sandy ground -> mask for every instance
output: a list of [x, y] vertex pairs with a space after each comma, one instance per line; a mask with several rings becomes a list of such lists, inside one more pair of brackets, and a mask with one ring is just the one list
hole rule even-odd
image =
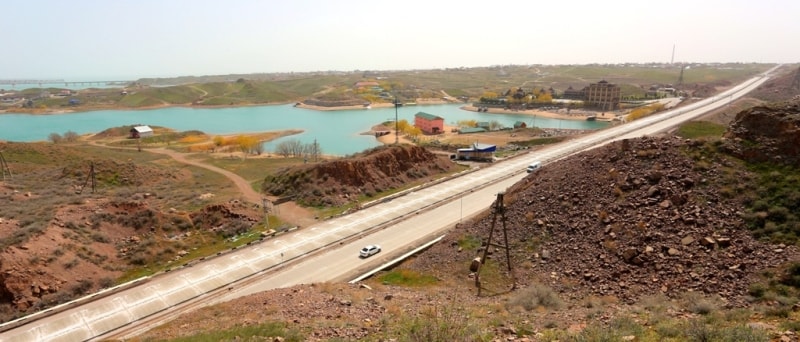
[[[363, 105], [343, 106], [331, 107], [327, 107], [311, 105], [303, 103], [298, 103], [294, 107], [324, 111], [349, 110], [365, 109], [369, 109]], [[454, 103], [442, 99], [432, 98], [419, 98], [414, 101], [418, 105], [422, 105], [443, 104]], [[392, 103], [371, 103], [369, 108], [391, 108], [395, 105]]]
[[[478, 142], [503, 146], [512, 141], [529, 140], [532, 136], [505, 131], [480, 133], [465, 135], [461, 135], [456, 132], [457, 126], [444, 126], [445, 133], [431, 136], [427, 135], [420, 136], [419, 140], [437, 140], [444, 143], [459, 144], [467, 144]], [[600, 121], [612, 121], [616, 116], [612, 112], [598, 113], [593, 111], [571, 110], [568, 114], [565, 109], [556, 112], [537, 110], [513, 110], [497, 108], [489, 108], [486, 113], [511, 114], [518, 114], [565, 120], [585, 120], [590, 116], [594, 116]], [[389, 130], [389, 134], [378, 137], [377, 140], [383, 144], [392, 144], [396, 142], [404, 144], [414, 144], [411, 138], [402, 134], [397, 139], [394, 129], [376, 126], [370, 131], [362, 134], [372, 134], [376, 131]], [[330, 107], [322, 107], [299, 103], [295, 107], [323, 111], [368, 109], [362, 105]], [[416, 105], [453, 103], [440, 99], [425, 99], [421, 98], [416, 100]], [[373, 103], [370, 108], [391, 108], [393, 103]], [[460, 109], [477, 112], [479, 108], [471, 105], [463, 105]]]
[[[576, 120], [585, 121], [590, 116], [596, 116], [597, 120], [604, 121], [609, 121], [614, 119], [615, 115], [611, 112], [599, 113], [592, 111], [576, 110], [572, 110], [568, 113], [562, 109], [556, 112], [537, 110], [515, 110], [496, 108], [488, 108], [487, 113], [510, 114], [521, 114], [555, 119], [570, 120]], [[477, 111], [478, 107], [467, 105], [460, 108], [464, 110]]]
[[[304, 103], [300, 103], [294, 106], [300, 108], [311, 109], [321, 111], [351, 110], [363, 109], [365, 110], [369, 108], [360, 105], [348, 106], [328, 107], [309, 105]], [[372, 108], [389, 108], [393, 107], [393, 103], [373, 103], [369, 106]]]

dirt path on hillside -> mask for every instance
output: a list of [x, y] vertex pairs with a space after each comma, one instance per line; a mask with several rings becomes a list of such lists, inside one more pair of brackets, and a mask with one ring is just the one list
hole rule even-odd
[[[277, 197], [264, 195], [254, 190], [249, 182], [240, 176], [230, 171], [195, 160], [191, 160], [187, 158], [188, 154], [164, 148], [148, 148], [142, 150], [144, 151], [166, 155], [178, 162], [185, 164], [203, 168], [222, 175], [231, 180], [238, 189], [243, 199], [248, 202], [260, 205], [264, 204], [262, 199], [266, 198], [272, 202], [277, 201]], [[317, 222], [314, 213], [310, 210], [291, 202], [285, 202], [273, 208], [271, 214], [290, 224], [298, 226], [308, 226]], [[88, 143], [95, 146], [108, 148], [110, 147], [91, 141]], [[122, 147], [112, 147], [118, 149]], [[133, 148], [123, 148], [126, 149], [135, 149]]]
[[[262, 199], [266, 198], [273, 203], [277, 198], [273, 196], [266, 196], [254, 190], [249, 182], [240, 176], [234, 173], [224, 169], [197, 161], [188, 159], [187, 154], [163, 148], [145, 149], [147, 151], [166, 155], [181, 163], [203, 168], [220, 174], [231, 180], [239, 190], [244, 200], [259, 205], [263, 204]], [[313, 212], [292, 202], [285, 202], [272, 209], [272, 214], [280, 218], [281, 220], [297, 226], [307, 226], [316, 223]]]
[[232, 181], [239, 190], [244, 200], [252, 203], [261, 204], [263, 196], [252, 188], [249, 182], [238, 175], [234, 173], [224, 169], [197, 161], [188, 159], [186, 154], [163, 148], [148, 148], [147, 151], [166, 155], [181, 163], [200, 167], [223, 175]]

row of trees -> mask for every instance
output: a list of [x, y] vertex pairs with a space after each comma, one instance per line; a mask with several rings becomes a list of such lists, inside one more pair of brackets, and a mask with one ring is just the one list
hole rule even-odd
[[49, 133], [48, 140], [55, 144], [59, 143], [64, 142], [70, 143], [78, 141], [79, 136], [76, 132], [69, 130], [62, 135], [57, 133]]
[[[226, 146], [230, 146], [237, 149], [245, 154], [253, 154], [260, 155], [265, 151], [262, 142], [255, 137], [242, 135], [238, 136], [230, 137], [216, 136], [212, 138], [212, 143], [204, 145], [200, 148], [204, 150], [216, 151], [218, 149]], [[195, 148], [190, 148], [190, 150], [198, 150]]]
[[654, 103], [649, 105], [637, 108], [632, 110], [626, 117], [626, 121], [633, 121], [650, 115], [656, 112], [663, 110], [665, 106], [661, 103]]
[[296, 139], [290, 139], [277, 144], [274, 152], [286, 158], [291, 157], [299, 157], [310, 158], [316, 161], [322, 154], [322, 150], [316, 140], [312, 143], [303, 144], [303, 143]]
[[422, 134], [422, 133], [421, 129], [411, 124], [407, 121], [407, 120], [403, 119], [398, 121], [397, 126], [399, 131], [403, 133], [412, 137], [417, 137]]

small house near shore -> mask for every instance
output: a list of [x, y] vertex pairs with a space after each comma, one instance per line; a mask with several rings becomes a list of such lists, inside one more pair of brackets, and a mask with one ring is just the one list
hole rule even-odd
[[138, 126], [134, 126], [130, 131], [130, 138], [135, 139], [153, 136], [154, 132], [153, 132], [152, 128], [146, 125], [140, 125]]

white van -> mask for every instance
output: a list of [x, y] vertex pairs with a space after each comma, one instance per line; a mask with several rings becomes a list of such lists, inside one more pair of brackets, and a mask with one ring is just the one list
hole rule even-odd
[[541, 163], [540, 161], [536, 161], [528, 165], [527, 170], [528, 173], [531, 173], [537, 170], [541, 167]]

